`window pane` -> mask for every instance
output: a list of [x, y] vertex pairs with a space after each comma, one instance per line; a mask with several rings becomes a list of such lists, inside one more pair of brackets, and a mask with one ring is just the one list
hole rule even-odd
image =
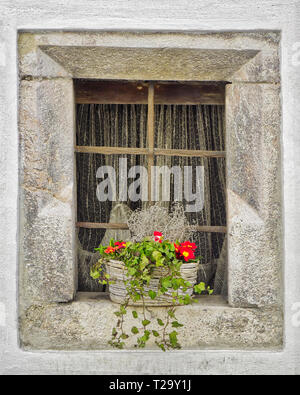
[[225, 150], [224, 114], [224, 106], [218, 105], [155, 105], [155, 148], [171, 149], [212, 150], [221, 151]]
[[[130, 210], [134, 210], [143, 206], [140, 199], [136, 201], [132, 198], [122, 195], [122, 187], [126, 193], [133, 181], [140, 176], [127, 178], [128, 171], [135, 166], [144, 166], [146, 172], [147, 166], [147, 157], [136, 155], [106, 155], [94, 154], [76, 153], [77, 173], [77, 222], [97, 222], [106, 223], [111, 222], [118, 223], [127, 222], [121, 218], [114, 216], [114, 222], [111, 217], [113, 207], [120, 203], [126, 204]], [[113, 201], [100, 201], [97, 195], [97, 187], [107, 175], [102, 178], [100, 172], [97, 179], [97, 171], [101, 170], [104, 166], [109, 166], [113, 169], [115, 176], [115, 185], [116, 195]], [[100, 243], [101, 240], [88, 244], [84, 244], [84, 247], [91, 250]], [[125, 178], [119, 179], [123, 176], [118, 165], [122, 164], [125, 174]], [[140, 188], [137, 188], [137, 195], [140, 191]], [[103, 169], [105, 173], [107, 169]], [[106, 187], [105, 193], [108, 191]]]
[[[207, 158], [173, 157], [159, 156], [155, 158], [155, 166], [166, 166], [171, 170], [173, 166], [177, 166], [180, 171], [182, 179], [181, 187], [183, 200], [183, 204], [189, 223], [193, 225], [222, 226], [226, 226], [226, 195], [225, 172], [225, 158]], [[224, 235], [218, 235], [200, 232], [194, 234], [195, 243], [200, 246], [198, 252], [203, 258], [203, 263], [209, 263], [211, 259], [219, 256], [222, 246]], [[192, 207], [197, 202], [189, 201], [189, 196], [186, 196], [184, 185], [185, 182], [189, 184], [192, 192], [195, 196], [198, 202], [203, 202], [203, 207]], [[203, 171], [203, 184], [201, 184], [201, 194], [196, 188], [196, 177], [197, 179], [196, 167], [202, 167]], [[172, 202], [175, 200], [174, 189], [174, 176], [170, 175], [170, 201], [163, 203], [171, 209]], [[184, 175], [184, 168], [190, 166], [192, 177], [192, 182], [187, 181]], [[161, 178], [159, 184], [161, 189], [162, 184], [167, 182]]]
[[147, 105], [123, 104], [77, 104], [77, 131], [76, 144], [80, 146], [101, 146], [120, 147], [143, 148], [146, 146], [147, 123]]
[[[107, 155], [76, 153], [77, 173], [77, 222], [120, 223], [126, 223], [131, 211], [142, 207], [142, 203], [140, 200], [135, 202], [128, 198], [127, 201], [120, 201], [119, 178], [119, 159], [127, 160], [127, 171], [133, 166], [140, 165], [147, 166], [147, 159], [145, 156], [131, 155]], [[120, 239], [128, 239], [130, 235], [127, 230], [96, 229], [78, 228], [78, 251], [79, 291], [101, 291], [102, 287], [97, 284], [97, 282], [91, 279], [89, 274], [90, 270], [90, 266], [98, 260], [98, 255], [94, 253], [94, 248], [98, 247], [100, 243], [107, 244], [111, 238]], [[97, 195], [97, 186], [104, 179], [96, 177], [97, 171], [102, 166], [110, 166], [115, 170], [116, 178], [116, 188], [117, 192], [116, 201], [99, 201]], [[131, 184], [135, 179], [130, 179], [127, 181], [122, 181], [122, 186]]]
[[[224, 106], [216, 105], [155, 105], [155, 147], [165, 149], [181, 149], [219, 151], [225, 151]], [[168, 165], [168, 167], [179, 166], [183, 170], [184, 166], [192, 166], [194, 174], [196, 166], [204, 166], [204, 208], [198, 212], [186, 212], [187, 218], [191, 224], [216, 226], [226, 226], [226, 163], [225, 158], [170, 157], [158, 156], [155, 162], [158, 166]], [[202, 262], [205, 266], [206, 275], [210, 274], [213, 282], [215, 276], [216, 266], [214, 262], [220, 258], [223, 246], [226, 250], [225, 234], [215, 233], [194, 232], [192, 239], [198, 246], [197, 254], [203, 257]], [[195, 191], [196, 178], [193, 176], [193, 191]], [[174, 200], [173, 189], [171, 186], [171, 199]], [[188, 203], [184, 199], [183, 203], [186, 210]], [[200, 272], [200, 279], [204, 279]]]

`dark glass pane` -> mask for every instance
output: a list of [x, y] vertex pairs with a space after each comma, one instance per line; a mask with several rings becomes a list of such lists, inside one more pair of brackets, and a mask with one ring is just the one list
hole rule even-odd
[[225, 150], [224, 115], [224, 106], [216, 105], [155, 105], [155, 148], [173, 149], [212, 150], [221, 151]]
[[[193, 193], [196, 193], [196, 180], [197, 176], [196, 169], [202, 167], [203, 171], [203, 192], [204, 204], [203, 209], [197, 212], [185, 212], [190, 222], [196, 221], [200, 225], [222, 226], [226, 226], [226, 190], [225, 169], [226, 163], [225, 158], [211, 158], [156, 156], [155, 159], [154, 164], [159, 167], [166, 166], [171, 170], [175, 166], [179, 168], [182, 179], [182, 194], [184, 207], [191, 203], [186, 201], [184, 189], [184, 168], [188, 166], [191, 168], [192, 174], [192, 180], [191, 187]], [[170, 180], [170, 203], [175, 200], [174, 191], [174, 177], [171, 173]], [[200, 175], [200, 168], [198, 173]]]
[[[134, 166], [144, 166], [147, 170], [147, 159], [145, 156], [133, 155], [106, 155], [94, 154], [76, 153], [77, 171], [77, 222], [94, 222], [109, 223], [107, 222], [122, 223], [127, 221], [121, 213], [115, 213], [111, 219], [112, 211], [118, 204], [122, 204], [128, 208], [128, 212], [142, 207], [141, 199], [136, 201], [128, 198], [125, 202], [121, 197], [120, 185], [124, 188], [124, 181], [126, 184], [126, 179], [119, 180], [120, 176], [119, 168], [120, 158], [126, 166], [125, 170], [127, 174], [130, 168]], [[102, 166], [110, 166], [115, 170], [116, 186], [116, 194], [115, 201], [99, 201], [97, 195], [97, 186], [103, 179], [97, 178], [97, 169]], [[98, 229], [93, 231], [84, 229], [80, 229], [79, 238], [83, 248], [91, 252], [101, 242], [101, 238], [104, 236], [105, 230]], [[127, 178], [127, 191], [131, 183], [140, 176], [134, 178]], [[124, 162], [126, 159], [127, 163]]]
[[[166, 166], [170, 169], [174, 166], [178, 166], [181, 171], [182, 179], [182, 200], [188, 222], [193, 225], [206, 226], [226, 226], [226, 215], [225, 158], [209, 158], [187, 157], [172, 157], [160, 156], [155, 158], [155, 166]], [[222, 247], [224, 239], [224, 234], [217, 234], [211, 233], [197, 232], [193, 234], [193, 241], [197, 244], [198, 248], [197, 253], [203, 257], [202, 263], [209, 263], [214, 259], [219, 257]], [[191, 187], [193, 193], [196, 193], [196, 167], [203, 167], [203, 182], [201, 185], [203, 189], [202, 193], [197, 195], [198, 201], [203, 201], [203, 207], [197, 209], [189, 212], [192, 208], [187, 207], [195, 202], [189, 201], [185, 195], [184, 186], [185, 179], [184, 174], [184, 167], [190, 166], [193, 172]], [[174, 177], [170, 176], [170, 201], [164, 203], [171, 209], [172, 203], [175, 199], [174, 192]], [[159, 185], [162, 186], [162, 178]]]
[[[133, 166], [140, 165], [147, 166], [147, 158], [144, 156], [132, 155], [107, 155], [76, 153], [77, 175], [77, 222], [123, 223], [127, 223], [127, 218], [131, 211], [142, 207], [142, 202], [139, 200], [135, 202], [129, 199], [126, 201], [120, 201], [119, 180], [119, 158], [127, 159], [127, 171]], [[129, 239], [130, 235], [128, 230], [97, 229], [79, 228], [77, 241], [78, 251], [79, 291], [102, 291], [102, 287], [96, 281], [91, 279], [89, 274], [91, 265], [97, 261], [98, 257], [94, 250], [100, 243], [104, 244], [108, 244], [111, 238], [124, 240]], [[97, 186], [104, 179], [96, 179], [97, 169], [102, 166], [112, 166], [116, 174], [116, 186], [117, 192], [116, 201], [108, 201], [102, 202], [98, 200], [97, 193]], [[127, 187], [135, 180], [129, 178], [127, 182]]]
[[147, 105], [121, 104], [77, 104], [77, 125], [76, 144], [82, 146], [102, 146], [142, 148], [146, 146], [147, 122]]

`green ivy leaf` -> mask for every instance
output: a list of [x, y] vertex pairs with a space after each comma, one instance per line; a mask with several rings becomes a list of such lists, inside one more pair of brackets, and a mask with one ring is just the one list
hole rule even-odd
[[137, 272], [137, 270], [135, 268], [131, 267], [129, 268], [128, 269], [128, 273], [130, 276], [134, 276]]
[[179, 334], [175, 331], [174, 331], [170, 333], [169, 336], [170, 342], [172, 347], [175, 348], [178, 346], [177, 334]]
[[151, 257], [151, 253], [152, 254], [154, 250], [153, 247], [149, 246], [147, 246], [147, 248], [145, 250], [145, 254], [147, 257]]
[[116, 328], [113, 328], [112, 331], [112, 336], [116, 336], [117, 335], [117, 331]]
[[157, 321], [160, 326], [164, 326], [165, 325], [161, 319], [157, 319]]
[[172, 287], [175, 291], [176, 290], [180, 288], [180, 283], [179, 279], [173, 278], [171, 281]]
[[150, 321], [146, 319], [145, 318], [142, 322], [142, 324], [144, 327], [150, 324]]
[[158, 251], [153, 251], [151, 256], [156, 263], [159, 259], [160, 259], [162, 258], [162, 254]]
[[133, 300], [134, 301], [139, 301], [141, 298], [140, 294], [136, 293], [135, 295], [134, 293]]
[[149, 297], [153, 300], [156, 298], [157, 294], [155, 291], [151, 290], [149, 290], [148, 293]]
[[162, 287], [161, 287], [159, 291], [160, 295], [165, 294], [168, 290], [168, 288]]
[[168, 314], [171, 318], [175, 318], [175, 315], [174, 311], [170, 310], [168, 310]]
[[215, 291], [211, 289], [209, 285], [207, 288], [207, 290], [209, 295], [210, 295]]
[[194, 291], [199, 294], [201, 294], [206, 289], [205, 284], [206, 283], [202, 282], [194, 286]]
[[114, 247], [115, 243], [114, 239], [112, 238], [111, 237], [109, 244], [109, 246]]
[[176, 321], [173, 321], [172, 323], [172, 327], [176, 328], [181, 327], [183, 327], [183, 325]]
[[[184, 304], [184, 298], [182, 296], [178, 296], [178, 301], [180, 304]], [[176, 303], [176, 300], [175, 301]]]
[[157, 331], [153, 330], [152, 331], [152, 332], [154, 336], [155, 337], [159, 337], [159, 333]]
[[121, 315], [125, 315], [127, 312], [124, 306], [121, 305], [120, 308], [120, 313]]
[[163, 261], [159, 260], [157, 261], [156, 262], [156, 267], [163, 267], [164, 266]]
[[138, 318], [138, 313], [136, 311], [132, 311], [133, 318], [136, 318], [134, 319]]
[[149, 340], [150, 336], [150, 331], [146, 330], [144, 331], [144, 335], [139, 338], [138, 341], [139, 347], [144, 348], [147, 341]]
[[140, 265], [140, 269], [142, 270], [148, 265], [149, 261], [145, 254], [142, 254], [141, 259]]
[[187, 305], [192, 303], [192, 299], [191, 296], [186, 294], [184, 297], [183, 303], [185, 304], [183, 305]]
[[175, 248], [173, 243], [172, 242], [169, 246], [169, 250], [173, 252], [175, 251]]
[[132, 327], [131, 330], [132, 333], [135, 334], [139, 333], [139, 331], [137, 327]]
[[91, 269], [90, 274], [91, 277], [95, 280], [99, 278], [100, 278], [101, 275], [98, 269]]
[[162, 280], [162, 287], [166, 288], [170, 288], [172, 287], [172, 283], [170, 279], [169, 278], [165, 278], [163, 279]]

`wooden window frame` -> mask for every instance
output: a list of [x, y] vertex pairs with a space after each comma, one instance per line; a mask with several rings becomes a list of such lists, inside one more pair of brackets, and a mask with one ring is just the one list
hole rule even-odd
[[[218, 158], [226, 158], [226, 151], [191, 150], [167, 149], [155, 148], [154, 144], [155, 126], [155, 104], [180, 104], [184, 105], [207, 104], [212, 104], [225, 105], [225, 84], [215, 83], [199, 83], [193, 82], [187, 83], [165, 82], [102, 81], [84, 80], [74, 80], [75, 104], [147, 104], [148, 108], [147, 121], [147, 148], [123, 147], [93, 146], [81, 146], [75, 145], [75, 153], [111, 155], [117, 154], [144, 155], [148, 156], [148, 192], [151, 197], [151, 170], [154, 163], [155, 156], [170, 156], [193, 157]], [[80, 228], [101, 229], [117, 229], [124, 230], [128, 229], [128, 225], [124, 223], [108, 223], [76, 222], [76, 227]], [[196, 230], [200, 232], [217, 233], [227, 233], [227, 226], [196, 226]]]

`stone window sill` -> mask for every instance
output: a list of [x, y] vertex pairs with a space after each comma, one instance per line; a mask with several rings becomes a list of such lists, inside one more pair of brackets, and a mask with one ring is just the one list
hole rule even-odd
[[[282, 314], [280, 309], [274, 308], [259, 309], [255, 308], [231, 308], [221, 296], [199, 296], [197, 304], [177, 307], [177, 314], [178, 320], [185, 325], [180, 331], [180, 340], [183, 349], [266, 349], [279, 350], [282, 345]], [[111, 349], [108, 343], [115, 320], [114, 312], [119, 306], [110, 301], [107, 293], [77, 293], [74, 302], [51, 304], [44, 306], [33, 306], [27, 312], [27, 317], [23, 322], [22, 335], [22, 345], [24, 349], [73, 350], [107, 350]], [[131, 310], [141, 311], [141, 307], [129, 307], [127, 316], [128, 326], [124, 328], [129, 331], [133, 323]], [[163, 307], [148, 307], [148, 312], [155, 319], [162, 311]], [[129, 342], [128, 349], [134, 349], [133, 342]], [[156, 349], [155, 345], [151, 343], [148, 348]]]

